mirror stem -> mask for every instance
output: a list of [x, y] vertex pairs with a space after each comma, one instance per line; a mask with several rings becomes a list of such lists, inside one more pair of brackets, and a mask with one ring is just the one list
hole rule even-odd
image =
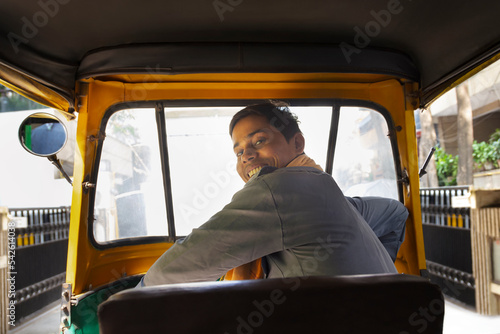
[[432, 147], [422, 167], [419, 172], [419, 179], [427, 173], [426, 169], [428, 164], [434, 153], [436, 149], [435, 147]]
[[72, 185], [72, 181], [68, 175], [64, 170], [62, 166], [57, 158], [55, 154], [47, 157], [52, 163], [62, 174], [68, 182]]

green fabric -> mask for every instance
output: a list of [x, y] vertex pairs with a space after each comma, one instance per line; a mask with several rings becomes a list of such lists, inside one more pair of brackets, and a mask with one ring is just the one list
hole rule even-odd
[[133, 277], [114, 282], [110, 285], [91, 294], [79, 301], [77, 305], [71, 307], [71, 325], [66, 333], [79, 334], [99, 334], [99, 327], [97, 313], [98, 306], [114, 294], [123, 290], [135, 287], [140, 280], [140, 277]]

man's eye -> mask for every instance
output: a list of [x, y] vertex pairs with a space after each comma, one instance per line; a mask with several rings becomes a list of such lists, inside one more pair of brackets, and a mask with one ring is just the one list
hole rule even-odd
[[265, 139], [260, 139], [256, 141], [254, 145], [257, 146], [258, 146], [264, 143], [265, 141]]
[[238, 151], [237, 153], [236, 151], [236, 156], [239, 157], [244, 153], [242, 151]]

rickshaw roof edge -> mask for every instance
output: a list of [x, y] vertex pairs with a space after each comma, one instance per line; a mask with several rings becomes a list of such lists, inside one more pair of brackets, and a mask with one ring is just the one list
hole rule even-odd
[[112, 74], [144, 74], [148, 75], [163, 74], [212, 73], [354, 73], [389, 75], [418, 82], [419, 78], [419, 73], [416, 67], [408, 56], [391, 50], [367, 49], [352, 59], [346, 58], [342, 48], [336, 45], [318, 44], [296, 44], [282, 43], [278, 44], [260, 43], [168, 43], [170, 44], [127, 45], [99, 50], [88, 54], [83, 59], [77, 71], [77, 79], [82, 79]]

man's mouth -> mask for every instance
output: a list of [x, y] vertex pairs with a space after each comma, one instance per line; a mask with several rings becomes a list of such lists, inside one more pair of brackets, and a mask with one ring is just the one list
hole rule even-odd
[[257, 167], [253, 169], [247, 174], [249, 178], [250, 178], [257, 173], [262, 169], [262, 166], [258, 166], [260, 167]]

